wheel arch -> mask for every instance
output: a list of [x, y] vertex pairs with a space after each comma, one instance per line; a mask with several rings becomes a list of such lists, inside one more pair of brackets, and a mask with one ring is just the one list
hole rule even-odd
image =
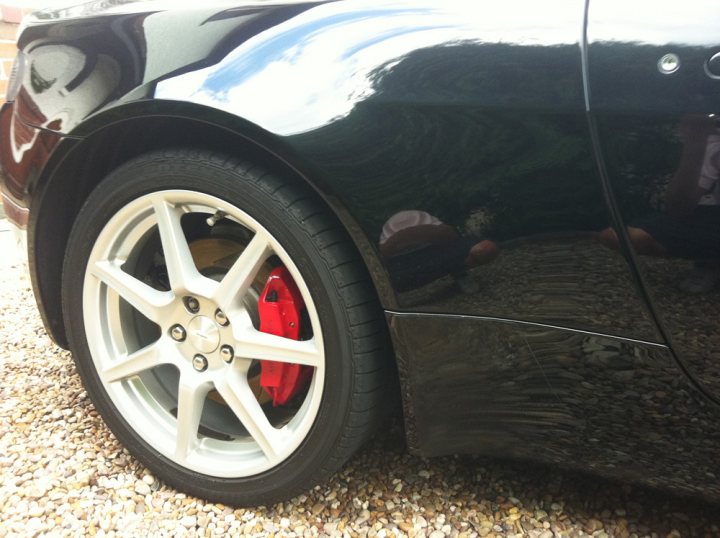
[[312, 164], [293, 154], [275, 137], [251, 123], [217, 110], [192, 104], [175, 102], [144, 101], [118, 106], [91, 117], [71, 132], [56, 149], [47, 165], [31, 187], [32, 197], [28, 234], [29, 260], [37, 302], [47, 328], [54, 341], [64, 348], [68, 346], [61, 306], [61, 282], [63, 259], [72, 226], [81, 207], [94, 187], [114, 168], [143, 153], [175, 147], [193, 147], [235, 155], [240, 153], [271, 171], [305, 184], [315, 191], [339, 220], [354, 242], [368, 270], [382, 306], [389, 309], [395, 307], [395, 298], [386, 273], [369, 239], [342, 201], [332, 194], [331, 186], [324, 183], [312, 170]]

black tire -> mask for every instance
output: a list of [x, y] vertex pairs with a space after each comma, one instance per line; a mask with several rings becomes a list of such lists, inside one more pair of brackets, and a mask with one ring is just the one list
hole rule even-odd
[[[386, 325], [366, 269], [349, 237], [338, 221], [311, 190], [297, 181], [282, 179], [248, 162], [222, 155], [191, 149], [176, 149], [146, 154], [123, 165], [114, 171], [95, 188], [77, 216], [70, 238], [63, 271], [63, 312], [69, 340], [77, 369], [92, 401], [110, 429], [130, 452], [162, 480], [180, 490], [202, 498], [237, 506], [266, 505], [288, 499], [322, 482], [342, 466], [373, 432], [382, 413], [390, 383]], [[84, 327], [83, 296], [84, 277], [90, 254], [103, 226], [122, 208], [140, 196], [165, 189], [185, 189], [205, 193], [227, 201], [250, 215], [272, 234], [295, 262], [313, 298], [322, 329], [325, 352], [325, 379], [320, 408], [309, 432], [296, 450], [276, 466], [259, 474], [240, 478], [219, 478], [184, 468], [152, 448], [137, 432], [111, 401], [94, 365]]]

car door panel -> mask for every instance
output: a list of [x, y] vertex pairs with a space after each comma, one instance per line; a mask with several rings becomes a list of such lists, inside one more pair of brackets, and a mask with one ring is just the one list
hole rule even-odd
[[591, 108], [598, 131], [600, 146], [610, 184], [626, 227], [626, 232], [658, 318], [677, 356], [690, 375], [716, 397], [720, 396], [720, 332], [716, 329], [720, 316], [720, 289], [717, 285], [720, 254], [720, 199], [715, 194], [720, 175], [720, 125], [715, 114], [720, 113], [720, 80], [709, 76], [707, 63], [720, 49], [720, 6], [714, 1], [692, 0], [679, 4], [640, 1], [629, 6], [618, 1], [591, 2], [588, 20], [588, 68]]

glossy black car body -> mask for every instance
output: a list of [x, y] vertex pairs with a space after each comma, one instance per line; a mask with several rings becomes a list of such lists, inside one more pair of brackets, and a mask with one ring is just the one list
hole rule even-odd
[[[716, 128], [713, 115], [720, 112], [720, 7], [712, 0], [691, 0], [678, 4], [608, 0], [532, 2], [394, 1], [350, 0], [337, 2], [207, 3], [168, 10], [155, 3], [99, 1], [64, 10], [38, 12], [20, 35], [22, 86], [0, 115], [0, 141], [4, 204], [15, 221], [27, 225], [30, 266], [36, 297], [48, 331], [60, 345], [67, 345], [60, 305], [60, 268], [73, 218], [98, 179], [123, 162], [150, 149], [188, 145], [243, 153], [312, 186], [345, 225], [370, 271], [390, 329], [400, 375], [409, 450], [425, 455], [470, 452], [552, 462], [720, 499], [720, 287], [690, 293], [679, 283], [697, 267], [713, 267], [720, 252], [713, 227], [697, 228], [692, 239], [707, 246], [707, 255], [648, 255], [627, 231], [638, 221], [665, 213], [668, 184], [688, 162], [689, 140], [706, 144]], [[462, 238], [490, 239], [499, 247], [498, 257], [459, 276], [436, 268], [431, 260], [404, 267], [402, 277], [378, 245], [384, 225], [393, 215], [419, 209], [454, 227]]]

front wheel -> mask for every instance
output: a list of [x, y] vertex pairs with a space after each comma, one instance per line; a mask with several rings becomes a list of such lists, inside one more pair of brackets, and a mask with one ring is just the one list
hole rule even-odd
[[386, 338], [384, 322], [366, 272], [344, 230], [311, 191], [241, 162], [188, 149], [145, 155], [115, 170], [93, 191], [77, 217], [70, 239], [63, 275], [63, 309], [74, 361], [94, 404], [118, 439], [160, 478], [189, 493], [235, 505], [269, 504], [306, 490], [336, 470], [370, 434], [379, 416], [387, 379]]

